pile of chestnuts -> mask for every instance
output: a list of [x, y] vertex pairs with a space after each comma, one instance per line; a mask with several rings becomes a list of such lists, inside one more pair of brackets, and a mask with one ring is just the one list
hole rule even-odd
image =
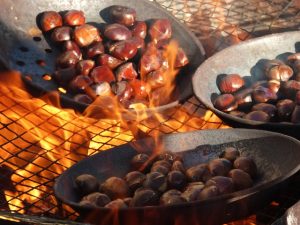
[[215, 100], [213, 104], [218, 109], [222, 111], [227, 112], [231, 115], [250, 120], [265, 122], [283, 122], [300, 123], [300, 53], [290, 54], [285, 62], [278, 60], [268, 60], [265, 65], [264, 70], [265, 79], [247, 85], [244, 79], [239, 74], [229, 74], [221, 78], [218, 86], [221, 93]]
[[141, 153], [134, 156], [131, 161], [131, 167], [133, 169], [122, 178], [113, 176], [100, 183], [95, 176], [87, 174], [79, 175], [75, 180], [75, 187], [81, 197], [80, 206], [93, 207], [122, 208], [133, 207], [139, 207], [163, 205], [171, 205], [202, 200], [217, 196], [252, 187], [257, 176], [257, 167], [253, 159], [247, 156], [241, 156], [239, 151], [235, 148], [227, 146], [221, 154], [219, 158], [214, 159], [207, 163], [199, 164], [186, 169], [182, 158], [178, 155], [167, 152], [162, 153], [154, 157]]
[[[93, 25], [86, 23], [86, 19], [84, 13], [79, 10], [70, 10], [66, 12], [60, 13], [53, 11], [46, 11], [41, 14], [40, 26], [43, 32], [56, 44], [62, 49], [61, 54], [57, 57], [55, 72], [52, 76], [56, 82], [74, 96], [74, 100], [82, 103], [89, 104], [98, 96], [117, 96], [118, 101], [127, 108], [134, 103], [142, 103], [147, 106], [152, 95], [157, 97], [160, 89], [165, 85], [168, 78], [166, 72], [170, 67], [167, 57], [165, 53], [172, 37], [172, 27], [169, 19], [155, 19], [150, 25], [143, 21], [138, 22], [136, 12], [133, 8], [117, 5], [110, 7], [110, 18], [113, 23], [105, 25], [103, 30]], [[177, 55], [173, 66], [176, 70], [188, 64], [188, 59], [183, 49], [177, 46]]]

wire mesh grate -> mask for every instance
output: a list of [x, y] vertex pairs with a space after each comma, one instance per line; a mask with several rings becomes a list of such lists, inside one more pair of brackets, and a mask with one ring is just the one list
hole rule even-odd
[[[43, 100], [34, 98], [24, 91], [14, 88], [0, 87], [0, 209], [3, 210], [0, 215], [23, 221], [53, 221], [49, 218], [76, 219], [77, 215], [68, 207], [62, 207], [54, 197], [52, 189], [55, 179], [63, 171], [87, 156], [129, 142], [135, 138], [129, 127], [114, 120], [99, 120], [82, 117], [69, 110], [62, 110], [49, 105]], [[299, 29], [300, 19], [300, 3], [296, 0], [203, 0], [156, 0], [156, 2], [169, 11], [188, 26], [202, 42], [208, 55], [209, 56], [226, 47], [257, 36], [275, 32]], [[204, 129], [211, 129], [228, 128], [217, 116], [203, 106], [195, 97], [191, 98], [181, 105], [166, 112], [158, 118], [151, 118], [144, 120], [138, 125], [138, 129], [146, 135], [151, 135], [158, 132], [164, 134]], [[284, 210], [299, 198], [300, 187], [295, 185], [293, 190], [288, 190], [277, 200], [260, 213], [247, 219], [248, 224], [269, 224], [282, 214]], [[47, 217], [35, 217], [31, 215], [43, 215]], [[22, 214], [10, 214], [10, 211]]]

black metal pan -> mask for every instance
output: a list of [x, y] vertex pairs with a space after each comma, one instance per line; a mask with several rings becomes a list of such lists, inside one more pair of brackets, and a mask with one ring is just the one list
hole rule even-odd
[[151, 207], [122, 209], [117, 213], [105, 208], [100, 208], [94, 210], [80, 206], [77, 202], [80, 200], [75, 188], [74, 181], [77, 176], [84, 173], [88, 173], [97, 177], [100, 182], [113, 175], [123, 177], [129, 170], [130, 159], [137, 153], [135, 146], [142, 146], [143, 151], [148, 152], [152, 151], [151, 146], [147, 145], [150, 140], [142, 140], [132, 143], [126, 144], [97, 154], [81, 161], [64, 172], [56, 181], [54, 188], [55, 194], [61, 201], [77, 210], [85, 220], [97, 224], [119, 224], [178, 224], [176, 225], [187, 224], [216, 225], [244, 217], [258, 210], [272, 200], [278, 191], [287, 183], [286, 181], [300, 169], [300, 142], [290, 137], [280, 134], [265, 131], [238, 129], [229, 129], [227, 130], [214, 130], [200, 131], [168, 135], [162, 137], [162, 141], [165, 149], [182, 154], [186, 166], [196, 163], [205, 162], [212, 158], [216, 158], [226, 146], [233, 146], [239, 149], [243, 155], [251, 155], [258, 165], [259, 175], [254, 187], [238, 192], [213, 198], [207, 200], [173, 206], [161, 206]]
[[237, 45], [225, 49], [206, 60], [197, 70], [193, 79], [193, 89], [195, 94], [203, 104], [217, 114], [226, 122], [235, 127], [240, 127], [258, 129], [264, 129], [284, 133], [297, 138], [300, 138], [300, 124], [284, 123], [266, 123], [248, 120], [236, 117], [220, 111], [213, 106], [212, 101], [212, 95], [220, 93], [217, 84], [217, 77], [222, 74], [237, 73], [244, 77], [251, 77], [254, 81], [260, 78], [264, 70], [262, 61], [266, 59], [286, 59], [289, 54], [300, 51], [300, 31], [291, 31], [293, 32], [288, 32], [269, 35], [243, 42]]
[[[191, 78], [197, 68], [204, 60], [205, 53], [201, 44], [197, 39], [187, 28], [168, 12], [163, 9], [157, 4], [144, 0], [69, 0], [61, 1], [45, 0], [41, 1], [29, 0], [1, 0], [0, 30], [0, 61], [10, 69], [20, 70], [24, 76], [29, 75], [33, 81], [25, 79], [31, 88], [37, 88], [45, 92], [57, 90], [58, 86], [54, 81], [48, 81], [43, 79], [43, 74], [52, 74], [54, 70], [55, 57], [58, 53], [58, 49], [48, 43], [39, 29], [37, 23], [37, 16], [42, 12], [48, 10], [62, 11], [72, 9], [79, 9], [85, 12], [87, 22], [92, 22], [97, 26], [104, 21], [107, 16], [105, 9], [112, 5], [123, 5], [133, 7], [137, 12], [138, 20], [148, 20], [156, 18], [168, 18], [171, 22], [174, 34], [173, 37], [177, 40], [186, 52], [190, 61], [189, 66], [181, 72], [177, 80], [177, 86], [179, 94], [176, 99], [166, 105], [157, 107], [157, 111], [174, 106], [188, 97], [192, 94]], [[62, 103], [67, 107], [74, 107], [81, 110], [85, 109], [87, 105], [76, 102], [72, 100], [72, 96], [67, 94], [61, 94]], [[40, 66], [37, 60], [43, 60], [47, 66]]]

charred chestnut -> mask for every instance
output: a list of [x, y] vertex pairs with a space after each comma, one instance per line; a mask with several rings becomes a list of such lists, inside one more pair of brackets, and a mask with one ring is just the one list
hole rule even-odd
[[182, 162], [178, 160], [177, 160], [173, 162], [171, 169], [171, 171], [179, 171], [183, 173], [185, 173], [185, 168]]
[[229, 112], [234, 110], [237, 109], [238, 105], [236, 100], [234, 96], [231, 94], [223, 94], [219, 96], [215, 99], [214, 106], [218, 109], [222, 111]]
[[111, 200], [107, 195], [99, 192], [96, 192], [92, 193], [83, 197], [82, 201], [88, 201], [94, 205], [98, 207], [103, 207], [108, 204]]
[[57, 27], [59, 27], [63, 25], [62, 20], [62, 18], [59, 13], [58, 13], [54, 11], [47, 11], [42, 14], [42, 15], [40, 24], [43, 31], [46, 32], [53, 29]]
[[229, 74], [222, 78], [219, 83], [219, 88], [222, 93], [233, 93], [235, 92], [245, 85], [245, 82], [242, 77], [238, 74]]
[[112, 199], [115, 199], [129, 197], [129, 188], [127, 184], [123, 179], [116, 177], [110, 177], [104, 182], [100, 185], [100, 191], [107, 195]]
[[165, 75], [163, 70], [155, 70], [157, 71], [153, 71], [147, 74], [146, 78], [146, 82], [150, 87], [152, 89], [156, 89], [164, 86], [166, 82]]
[[211, 198], [219, 195], [220, 194], [219, 190], [215, 185], [211, 185], [211, 186], [206, 187], [201, 191], [197, 197], [197, 200], [203, 200]]
[[206, 181], [211, 178], [212, 175], [211, 174], [208, 168], [208, 165], [206, 164], [200, 164], [195, 166], [194, 166], [190, 168], [186, 171], [186, 175], [189, 181], [193, 182], [202, 181]]
[[244, 119], [257, 121], [264, 122], [269, 122], [270, 120], [270, 116], [266, 113], [262, 111], [253, 111], [249, 113], [244, 116]]
[[148, 155], [143, 153], [141, 153], [136, 155], [132, 158], [131, 163], [131, 167], [133, 170], [144, 171], [148, 167], [150, 163], [150, 159]]
[[186, 177], [182, 172], [178, 171], [172, 171], [168, 173], [167, 177], [168, 187], [171, 188], [181, 190], [185, 187], [187, 181]]
[[151, 172], [158, 172], [163, 174], [166, 175], [169, 173], [170, 169], [166, 167], [163, 165], [155, 164], [157, 165], [153, 165], [151, 168]]
[[107, 82], [101, 82], [99, 83], [98, 83], [92, 86], [92, 88], [97, 96], [110, 96], [112, 92], [111, 91], [111, 87], [109, 83]]
[[116, 6], [112, 6], [110, 12], [112, 20], [117, 23], [122, 24], [126, 26], [131, 26], [135, 23], [136, 17], [136, 12], [133, 8], [125, 7], [127, 6], [114, 5]]
[[142, 173], [138, 171], [131, 171], [133, 172], [129, 172], [125, 177], [125, 180], [127, 183], [131, 191], [133, 191], [133, 192], [138, 188], [142, 187], [143, 183], [146, 178], [146, 176]]
[[224, 158], [230, 161], [230, 162], [234, 162], [236, 159], [237, 158], [240, 156], [240, 153], [236, 148], [232, 147], [228, 147], [221, 153], [220, 157]]
[[295, 103], [292, 100], [288, 99], [285, 99], [278, 101], [276, 105], [278, 113], [278, 117], [282, 120], [289, 120], [293, 111], [295, 107]]
[[65, 85], [69, 83], [77, 74], [76, 75], [76, 70], [73, 66], [71, 67], [66, 68], [62, 69], [59, 69], [55, 71], [54, 76], [53, 76], [56, 81], [61, 85]]
[[98, 189], [98, 182], [97, 178], [92, 175], [88, 174], [83, 174], [76, 177], [75, 182], [76, 187], [80, 193], [80, 194], [84, 195], [88, 195], [89, 194], [97, 191]]
[[268, 114], [271, 118], [275, 117], [277, 110], [276, 106], [272, 105], [273, 104], [263, 103], [259, 103], [257, 104], [252, 107], [252, 111], [262, 111]]
[[160, 205], [171, 205], [180, 204], [188, 201], [183, 197], [181, 196], [181, 192], [176, 190], [169, 190], [162, 195], [160, 199]]
[[232, 166], [230, 161], [226, 159], [214, 159], [208, 163], [208, 168], [212, 176], [226, 176], [230, 170]]
[[200, 182], [192, 182], [191, 184], [190, 182], [182, 194], [182, 198], [183, 197], [189, 202], [197, 200], [200, 193], [204, 188], [205, 187], [204, 183]]
[[183, 67], [189, 63], [189, 61], [188, 57], [187, 57], [185, 52], [182, 48], [178, 48], [178, 49], [175, 61], [175, 67], [178, 68]]
[[123, 103], [132, 98], [133, 92], [133, 90], [127, 81], [120, 81], [112, 84], [112, 91], [118, 98], [121, 103]]
[[85, 24], [85, 17], [83, 11], [77, 10], [70, 10], [64, 15], [63, 20], [64, 18], [64, 24], [70, 26], [79, 26]]
[[105, 204], [105, 208], [118, 209], [126, 208], [128, 207], [122, 199], [117, 199], [112, 201], [106, 205]]
[[233, 183], [236, 190], [240, 190], [248, 188], [253, 186], [253, 180], [252, 180], [250, 175], [242, 170], [238, 169], [234, 169], [229, 172], [229, 177], [232, 178]]
[[133, 93], [135, 99], [139, 100], [146, 99], [148, 97], [149, 89], [146, 82], [136, 79], [132, 79], [134, 80], [129, 81], [129, 84], [133, 90], [134, 95]]
[[245, 156], [237, 158], [234, 162], [234, 168], [243, 170], [243, 171], [247, 173], [253, 178], [255, 178], [257, 174], [257, 167], [253, 159], [249, 157], [248, 157]]
[[163, 192], [166, 191], [167, 187], [167, 180], [165, 176], [161, 173], [157, 172], [151, 172], [146, 175], [146, 178], [143, 184], [144, 187], [149, 188], [155, 191]]
[[218, 188], [219, 194], [226, 194], [230, 193], [234, 191], [234, 187], [232, 179], [228, 177], [220, 176], [215, 176], [206, 182], [206, 186], [216, 186]]
[[135, 192], [135, 193], [132, 199], [130, 207], [131, 206], [135, 207], [148, 206], [153, 206], [158, 204], [159, 198], [157, 194], [157, 193], [150, 189], [142, 189], [140, 190]]

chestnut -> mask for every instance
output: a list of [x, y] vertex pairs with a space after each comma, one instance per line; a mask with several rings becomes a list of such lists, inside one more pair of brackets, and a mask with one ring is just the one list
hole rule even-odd
[[72, 66], [70, 67], [56, 70], [53, 77], [60, 85], [65, 85], [69, 83], [77, 74], [76, 75], [76, 70], [74, 66]]
[[151, 172], [146, 175], [146, 178], [143, 184], [143, 185], [145, 188], [149, 188], [155, 191], [162, 192], [166, 191], [167, 189], [167, 180], [165, 176], [161, 173], [157, 172]]
[[289, 62], [294, 62], [300, 60], [300, 53], [295, 53], [290, 55], [289, 55], [287, 59]]
[[300, 123], [300, 106], [298, 105], [297, 104], [292, 114], [291, 118], [291, 122], [294, 123]]
[[54, 11], [47, 11], [43, 13], [41, 19], [40, 24], [43, 31], [46, 32], [53, 29], [57, 27], [59, 27], [63, 25], [62, 18], [60, 14]]
[[76, 189], [78, 190], [81, 195], [87, 195], [91, 193], [96, 192], [98, 189], [98, 182], [97, 178], [92, 175], [88, 174], [83, 174], [76, 177], [75, 182]]
[[128, 198], [124, 198], [123, 201], [128, 207], [131, 205], [132, 197], [126, 197]]
[[111, 55], [121, 60], [128, 60], [132, 58], [136, 55], [137, 51], [137, 46], [132, 42], [128, 40], [123, 40], [125, 41], [120, 41], [115, 43], [110, 46], [109, 51]]
[[188, 57], [187, 57], [185, 52], [182, 48], [178, 48], [178, 49], [175, 61], [175, 68], [178, 68], [183, 67], [189, 63], [189, 61]]
[[167, 177], [168, 187], [174, 189], [182, 190], [185, 186], [187, 182], [186, 176], [181, 172], [179, 171], [172, 171], [168, 173]]
[[296, 104], [299, 105], [300, 105], [300, 92], [299, 90], [296, 94], [295, 101]]
[[233, 192], [234, 190], [233, 180], [231, 178], [223, 176], [215, 176], [206, 182], [206, 186], [216, 186], [218, 188], [219, 194], [227, 194]]
[[63, 18], [64, 22], [65, 25], [72, 26], [79, 26], [85, 24], [85, 17], [83, 11], [77, 10], [70, 10], [68, 11], [67, 11]]
[[242, 118], [247, 114], [241, 111], [236, 110], [234, 111], [230, 111], [229, 114], [233, 116], [240, 117], [238, 118]]
[[90, 208], [95, 207], [97, 206], [93, 203], [87, 200], [81, 200], [79, 203], [80, 206], [85, 207], [89, 207]]
[[133, 170], [144, 171], [146, 170], [150, 163], [150, 158], [147, 154], [141, 153], [136, 155], [132, 158], [131, 163], [131, 167]]
[[144, 174], [138, 171], [131, 171], [133, 172], [129, 172], [124, 178], [128, 185], [131, 191], [135, 192], [138, 188], [142, 187], [144, 180], [145, 182], [146, 176]]
[[228, 160], [233, 163], [236, 159], [237, 158], [240, 156], [240, 153], [236, 148], [232, 147], [228, 147], [221, 153], [220, 157], [224, 158]]
[[234, 169], [230, 171], [228, 175], [231, 179], [232, 178], [233, 183], [236, 190], [240, 190], [248, 188], [253, 186], [253, 180], [252, 180], [250, 175], [242, 170], [240, 169]]
[[153, 165], [151, 168], [151, 172], [158, 172], [163, 174], [166, 175], [169, 173], [170, 169], [162, 165], [160, 165], [156, 164], [158, 165]]
[[179, 171], [183, 173], [185, 173], [185, 168], [182, 162], [178, 160], [177, 160], [173, 162], [171, 169], [171, 171]]
[[72, 31], [72, 29], [71, 28], [66, 26], [61, 26], [63, 27], [58, 27], [54, 29], [51, 35], [51, 40], [55, 42], [58, 42], [67, 41], [71, 39]]
[[115, 5], [111, 7], [110, 12], [111, 18], [114, 22], [125, 25], [126, 26], [133, 26], [136, 20], [136, 11], [132, 8], [124, 6], [116, 5]]
[[147, 24], [143, 21], [136, 21], [132, 28], [131, 27], [132, 32], [132, 36], [137, 37], [144, 39], [145, 39], [145, 38], [147, 34]]
[[162, 195], [160, 199], [160, 205], [171, 205], [180, 204], [188, 201], [183, 197], [181, 196], [181, 192], [176, 190], [169, 190]]
[[129, 80], [129, 84], [133, 90], [134, 95], [135, 99], [140, 100], [146, 99], [148, 97], [149, 89], [146, 82], [145, 84], [145, 82], [138, 79], [134, 79], [130, 81]]
[[108, 203], [112, 201], [111, 200], [107, 195], [99, 192], [96, 192], [92, 193], [83, 197], [82, 201], [88, 201], [94, 205], [98, 207], [103, 207], [108, 204]]
[[266, 112], [260, 111], [253, 111], [249, 113], [244, 116], [244, 119], [257, 121], [264, 122], [268, 122], [270, 121], [270, 117]]
[[242, 77], [238, 74], [231, 74], [227, 75], [220, 80], [219, 85], [218, 85], [221, 92], [222, 93], [229, 93], [227, 94], [233, 93], [240, 89], [241, 88], [245, 85], [245, 82]]
[[234, 96], [231, 94], [222, 94], [216, 98], [214, 102], [214, 106], [218, 109], [222, 111], [228, 112], [237, 109], [238, 105], [236, 100]]
[[295, 103], [292, 100], [288, 99], [284, 99], [279, 101], [278, 100], [277, 105], [276, 103], [278, 117], [282, 120], [288, 121], [290, 118], [293, 111], [295, 107]]
[[162, 159], [159, 160], [155, 162], [154, 162], [153, 166], [157, 166], [160, 165], [165, 167], [169, 169], [170, 170], [172, 165], [169, 161]]
[[157, 71], [153, 71], [147, 74], [146, 78], [146, 82], [150, 87], [152, 89], [156, 89], [164, 86], [166, 82], [165, 75], [163, 70], [155, 70]]
[[208, 165], [206, 164], [200, 164], [195, 166], [194, 166], [190, 168], [186, 171], [186, 175], [189, 181], [192, 182], [203, 181], [207, 181], [212, 176], [208, 168]]
[[106, 205], [105, 204], [105, 208], [118, 209], [123, 209], [128, 207], [125, 202], [121, 199], [117, 199], [112, 201]]
[[253, 90], [252, 96], [254, 100], [258, 103], [265, 103], [265, 102], [277, 100], [277, 94], [272, 91], [271, 89], [260, 86]]
[[100, 191], [107, 195], [112, 199], [115, 199], [129, 197], [129, 188], [127, 184], [123, 179], [116, 177], [111, 177], [107, 179], [100, 185]]
[[136, 207], [149, 206], [153, 206], [158, 204], [159, 198], [157, 193], [150, 189], [140, 189], [142, 190], [137, 190], [134, 195], [130, 204], [130, 206]]
[[127, 81], [121, 81], [113, 83], [111, 89], [112, 87], [112, 92], [116, 95], [121, 103], [123, 103], [132, 98], [133, 93], [133, 89], [131, 87], [128, 83]]
[[71, 67], [76, 65], [76, 64], [79, 60], [78, 56], [76, 52], [72, 50], [64, 52], [61, 55], [60, 54], [56, 60], [56, 66], [59, 68], [66, 68]]
[[137, 49], [143, 49], [145, 46], [145, 42], [142, 38], [136, 37], [132, 37], [127, 40], [127, 41], [131, 43], [136, 46]]
[[83, 91], [92, 84], [92, 80], [87, 76], [83, 75], [80, 75], [76, 77], [70, 82], [69, 86], [71, 90], [75, 92], [79, 91]]
[[264, 68], [266, 76], [267, 76], [267, 75], [272, 68], [276, 66], [283, 65], [285, 64], [280, 60], [276, 59], [272, 59], [274, 60], [269, 60], [265, 63]]
[[247, 156], [242, 156], [238, 158], [234, 161], [234, 168], [243, 170], [243, 171], [247, 173], [253, 178], [255, 178], [257, 174], [257, 167], [253, 159]]
[[120, 66], [116, 71], [116, 77], [118, 81], [125, 80], [132, 80], [136, 78], [137, 78], [138, 75], [136, 71], [132, 62], [128, 62]]
[[98, 83], [92, 86], [92, 88], [97, 96], [110, 96], [111, 94], [112, 93], [110, 84], [107, 82], [102, 82]]
[[63, 44], [63, 50], [66, 51], [74, 51], [74, 52], [79, 60], [81, 60], [82, 56], [81, 50], [80, 49], [78, 45], [73, 41], [68, 40], [70, 41], [65, 41]]
[[74, 39], [77, 44], [81, 47], [85, 47], [93, 43], [94, 42], [98, 42], [102, 40], [102, 39], [100, 36], [100, 34], [97, 28], [93, 26], [88, 24], [84, 24], [75, 28], [74, 33]]
[[280, 81], [276, 80], [269, 80], [267, 83], [267, 88], [268, 88], [275, 93], [277, 93], [279, 91], [281, 83], [280, 85]]
[[105, 27], [104, 32], [104, 36], [109, 39], [113, 41], [120, 41], [129, 39], [132, 35], [130, 30], [126, 27], [125, 26], [120, 24], [114, 23], [115, 24], [110, 24]]
[[238, 107], [241, 108], [247, 108], [252, 105], [253, 101], [252, 95], [253, 89], [251, 88], [247, 88], [237, 91], [234, 95], [234, 96], [238, 104]]
[[168, 39], [170, 39], [172, 35], [172, 29], [170, 21], [167, 19], [157, 19], [159, 20], [155, 20], [153, 24], [151, 25], [149, 29], [149, 33], [151, 40], [155, 42], [156, 43], [161, 40]]
[[208, 168], [212, 176], [226, 176], [230, 170], [232, 166], [230, 161], [226, 159], [224, 159], [218, 158], [220, 159], [215, 159], [211, 160], [208, 164]]
[[139, 66], [139, 70], [143, 79], [149, 73], [153, 71], [160, 70], [161, 70], [162, 73], [165, 70], [162, 68], [163, 62], [163, 53], [155, 48], [148, 48], [144, 53], [140, 59]]
[[77, 73], [79, 74], [88, 76], [90, 72], [94, 67], [95, 66], [95, 62], [92, 60], [82, 60], [78, 62], [76, 66]]
[[74, 99], [74, 101], [81, 103], [87, 104], [91, 104], [93, 101], [93, 99], [87, 95], [85, 94], [79, 94], [75, 95], [73, 99]]
[[104, 47], [102, 43], [103, 42], [95, 42], [93, 43], [87, 47], [86, 53], [87, 57], [91, 59], [91, 58], [95, 58], [94, 57], [104, 53]]
[[91, 78], [92, 79], [94, 83], [108, 82], [109, 83], [115, 81], [115, 77], [112, 71], [109, 67], [104, 65], [105, 66], [100, 66], [93, 68], [90, 74]]
[[105, 65], [109, 67], [110, 69], [114, 69], [123, 63], [124, 62], [110, 55], [106, 54], [101, 54], [98, 58], [98, 63], [100, 66]]
[[191, 184], [190, 182], [182, 194], [182, 198], [183, 197], [189, 202], [197, 200], [199, 193], [204, 189], [205, 185], [201, 182], [192, 182]]
[[294, 98], [296, 93], [299, 91], [300, 91], [300, 82], [295, 80], [290, 80], [286, 82], [283, 85], [283, 92], [287, 98], [292, 98], [292, 99]]
[[270, 118], [274, 118], [276, 115], [277, 110], [276, 106], [272, 105], [273, 104], [263, 103], [258, 103], [253, 106], [251, 110], [254, 111], [262, 111], [268, 114]]
[[205, 200], [219, 195], [220, 194], [219, 189], [214, 185], [210, 185], [212, 186], [205, 187], [198, 195], [196, 199], [199, 200]]
[[283, 64], [279, 65], [277, 65], [270, 68], [266, 75], [268, 79], [282, 81], [287, 81], [293, 76], [293, 72], [292, 68], [287, 65]]

